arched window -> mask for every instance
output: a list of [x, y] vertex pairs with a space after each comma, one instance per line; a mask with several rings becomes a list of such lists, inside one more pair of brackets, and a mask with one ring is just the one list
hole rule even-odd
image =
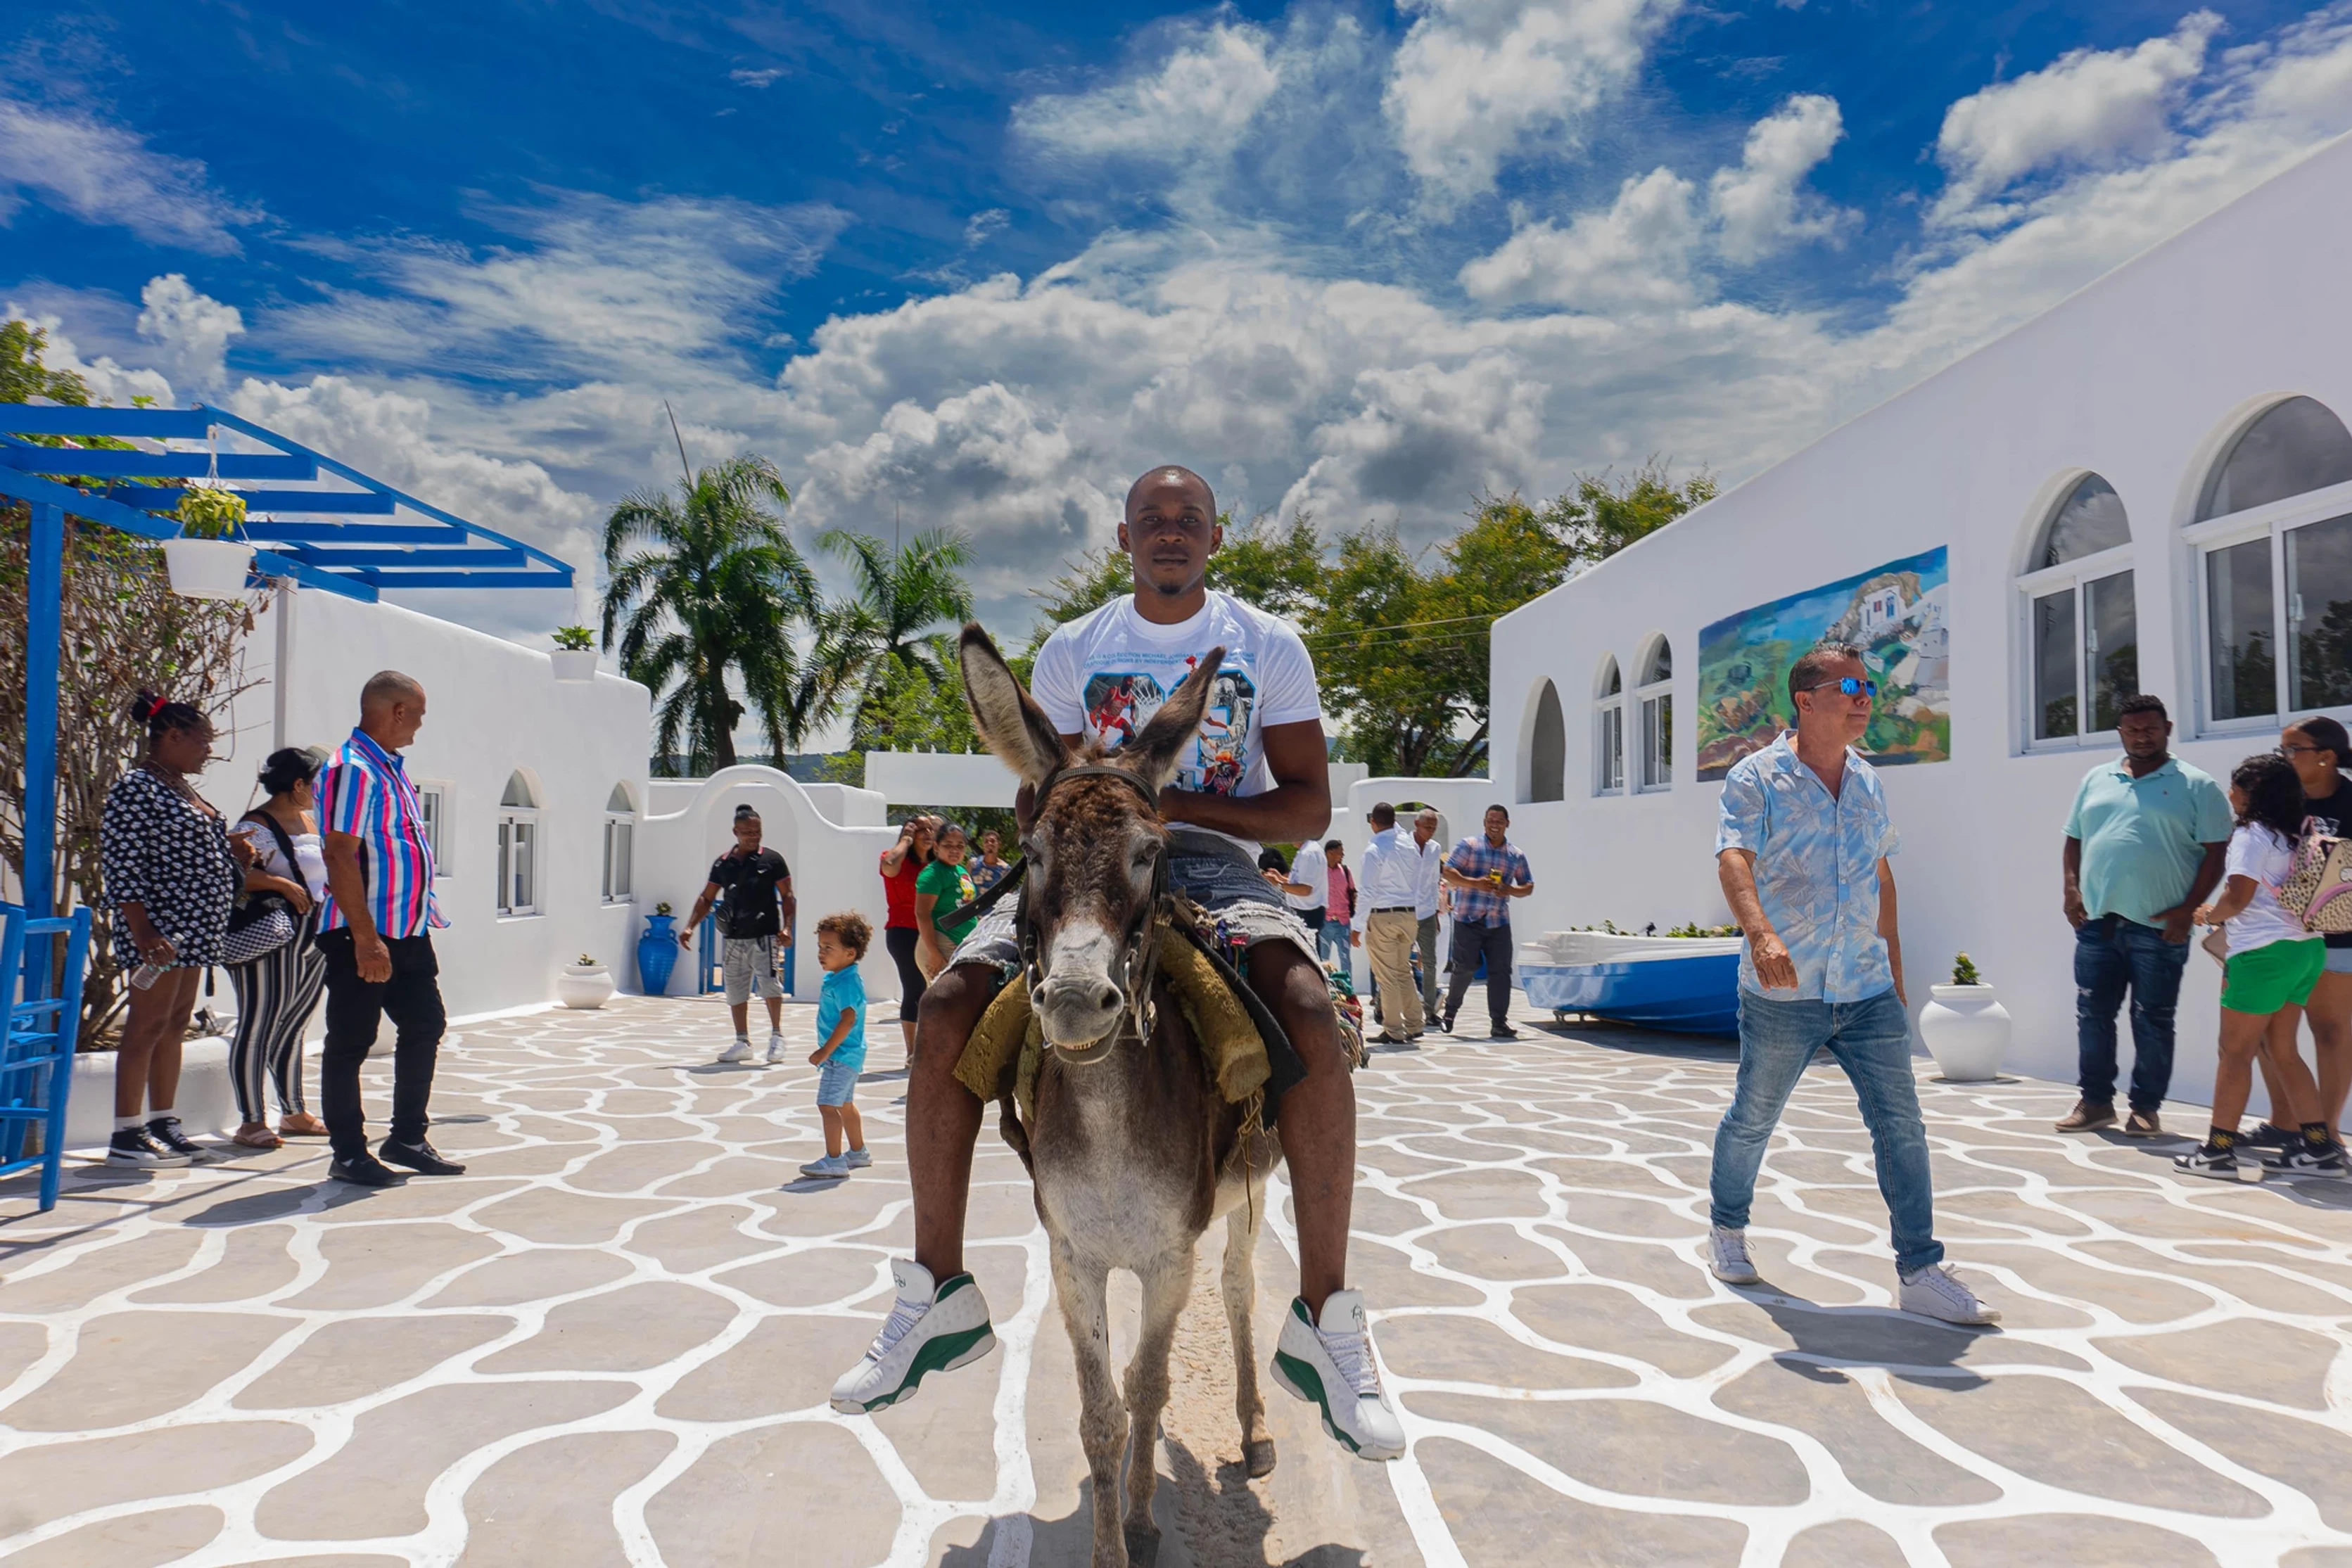
[[536, 868], [539, 834], [539, 803], [531, 781], [520, 771], [511, 774], [501, 794], [498, 824], [498, 871], [497, 908], [501, 915], [526, 915], [538, 914]]
[[2330, 410], [2309, 397], [2294, 397], [2269, 408], [2237, 435], [2202, 487], [2196, 518], [2185, 536], [2199, 558], [2205, 719], [2219, 728], [2263, 728], [2277, 724], [2280, 715], [2352, 705], [2352, 434]]
[[1595, 738], [1595, 793], [1600, 794], [1622, 793], [1625, 785], [1624, 756], [1625, 703], [1622, 675], [1616, 660], [1612, 656], [1605, 660], [1597, 685]]
[[1563, 800], [1566, 757], [1566, 737], [1563, 708], [1553, 683], [1548, 678], [1540, 682], [1529, 730], [1528, 747], [1529, 761], [1528, 786], [1526, 799], [1531, 802], [1556, 801]]
[[633, 889], [633, 843], [635, 804], [625, 784], [615, 784], [606, 802], [604, 828], [604, 847], [602, 896], [606, 903], [630, 900]]
[[2027, 681], [2028, 744], [2073, 743], [2116, 729], [2120, 702], [2138, 690], [2136, 603], [2129, 524], [2120, 497], [2109, 483], [2095, 473], [2076, 480], [2040, 526], [2020, 582], [2030, 660]]
[[1641, 745], [1640, 789], [1647, 791], [1672, 788], [1672, 668], [1670, 644], [1662, 637], [1654, 642], [1643, 664], [1635, 696], [1639, 706]]

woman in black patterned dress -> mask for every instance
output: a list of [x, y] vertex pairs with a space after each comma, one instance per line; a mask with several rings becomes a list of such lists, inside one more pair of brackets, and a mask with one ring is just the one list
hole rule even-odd
[[205, 967], [220, 961], [230, 909], [246, 876], [221, 813], [202, 798], [190, 780], [209, 760], [215, 731], [197, 708], [141, 692], [132, 714], [148, 727], [148, 747], [142, 760], [109, 790], [101, 828], [102, 874], [109, 902], [114, 905], [113, 956], [118, 967], [132, 981], [142, 965], [163, 971], [144, 988], [133, 984], [116, 1066], [115, 1124], [107, 1162], [136, 1167], [188, 1164], [203, 1151], [183, 1134], [173, 1107], [180, 1076], [183, 1041]]

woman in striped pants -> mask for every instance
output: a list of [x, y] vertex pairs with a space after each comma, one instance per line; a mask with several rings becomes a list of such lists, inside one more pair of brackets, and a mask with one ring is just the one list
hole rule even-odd
[[[228, 971], [239, 1009], [229, 1063], [242, 1124], [234, 1136], [235, 1143], [251, 1148], [277, 1148], [285, 1136], [323, 1137], [325, 1124], [308, 1112], [302, 1092], [301, 1037], [323, 988], [326, 966], [313, 938], [318, 902], [325, 888], [325, 866], [314, 808], [313, 775], [325, 755], [314, 748], [287, 748], [270, 755], [259, 777], [269, 799], [240, 822], [255, 850], [254, 871], [277, 880], [272, 887], [297, 914], [295, 939]], [[265, 1120], [265, 1075], [273, 1088], [282, 1115], [275, 1134]]]

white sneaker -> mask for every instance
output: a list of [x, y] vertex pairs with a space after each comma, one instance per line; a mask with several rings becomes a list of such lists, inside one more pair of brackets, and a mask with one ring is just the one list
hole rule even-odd
[[2001, 1313], [1982, 1302], [1948, 1267], [1938, 1264], [1905, 1276], [1898, 1271], [1900, 1310], [1958, 1325], [1986, 1325], [1999, 1322]]
[[856, 1169], [870, 1167], [873, 1162], [869, 1152], [863, 1147], [845, 1149], [843, 1157], [848, 1168]]
[[995, 1347], [986, 1304], [972, 1276], [964, 1272], [936, 1285], [929, 1270], [911, 1260], [892, 1260], [898, 1295], [887, 1322], [863, 1358], [833, 1386], [830, 1403], [835, 1410], [848, 1414], [871, 1413], [909, 1397], [928, 1373], [956, 1369], [988, 1355]]
[[824, 1178], [845, 1177], [852, 1168], [843, 1155], [835, 1155], [820, 1157], [799, 1166], [800, 1173], [805, 1176]]
[[1744, 1230], [1717, 1226], [1711, 1228], [1709, 1238], [1709, 1270], [1716, 1279], [1730, 1284], [1744, 1285], [1759, 1283], [1759, 1276], [1750, 1259]]
[[1404, 1453], [1405, 1440], [1400, 1418], [1381, 1385], [1360, 1291], [1346, 1289], [1328, 1295], [1321, 1316], [1330, 1328], [1315, 1323], [1302, 1300], [1295, 1298], [1285, 1318], [1270, 1371], [1275, 1382], [1296, 1397], [1319, 1406], [1325, 1431], [1361, 1458], [1392, 1460]]
[[766, 1064], [776, 1064], [783, 1061], [784, 1042], [781, 1033], [772, 1031], [767, 1043], [765, 1058]]
[[747, 1036], [737, 1036], [730, 1047], [718, 1057], [717, 1061], [721, 1063], [737, 1063], [750, 1060], [752, 1054], [752, 1048]]

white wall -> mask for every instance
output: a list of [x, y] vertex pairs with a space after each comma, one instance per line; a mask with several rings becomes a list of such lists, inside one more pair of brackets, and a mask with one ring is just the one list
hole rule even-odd
[[[449, 786], [449, 814], [435, 895], [451, 927], [435, 936], [445, 1002], [453, 1015], [552, 1000], [555, 972], [585, 951], [625, 981], [634, 975], [634, 906], [601, 899], [604, 808], [616, 782], [645, 801], [650, 700], [644, 687], [606, 674], [586, 683], [557, 683], [546, 653], [390, 604], [365, 604], [319, 590], [292, 594], [291, 655], [282, 694], [285, 745], [340, 746], [356, 723], [360, 686], [379, 669], [400, 668], [427, 690], [426, 723], [404, 755], [411, 779]], [[202, 789], [232, 818], [259, 801], [254, 776], [270, 749], [281, 694], [276, 682], [277, 610], [266, 609], [247, 644], [247, 674], [265, 682], [238, 699]], [[540, 802], [539, 915], [502, 917], [496, 911], [495, 865], [497, 806], [510, 774], [520, 768], [534, 781]]]
[[[1538, 889], [1522, 917], [1531, 931], [1612, 919], [1620, 925], [1727, 919], [1711, 853], [1720, 787], [1695, 779], [1697, 632], [1712, 620], [1938, 546], [1949, 547], [1952, 760], [1882, 772], [1904, 848], [1895, 862], [1914, 1008], [1963, 947], [2000, 991], [2018, 1025], [2011, 1067], [2063, 1081], [2075, 1074], [2072, 936], [2059, 910], [2062, 831], [2077, 782], [2110, 747], [2025, 754], [2021, 600], [2010, 580], [2052, 502], [2086, 468], [2115, 485], [2131, 519], [2142, 687], [2165, 697], [2179, 725], [2177, 752], [2218, 777], [2276, 734], [2198, 738], [2191, 638], [2193, 562], [2178, 538], [2212, 458], [2254, 413], [2284, 394], [2306, 393], [2352, 419], [2352, 319], [2343, 258], [2352, 252], [2352, 142], [2340, 141], [2007, 337], [1496, 624], [1492, 649], [1496, 787], [1512, 802], [1515, 837], [1534, 861]], [[1660, 794], [1593, 799], [1593, 681], [1606, 653], [1630, 674], [1650, 635], [1664, 632], [1675, 651], [1675, 787]], [[2219, 969], [2194, 954], [2180, 1005], [2175, 1090], [2190, 1101], [2210, 1095]], [[1523, 805], [1526, 735], [1543, 679], [1555, 681], [1567, 721], [1567, 800]]]
[[[660, 780], [654, 787], [655, 812], [639, 827], [637, 895], [645, 912], [667, 899], [682, 923], [707, 880], [711, 862], [733, 844], [732, 827], [736, 805], [748, 802], [761, 814], [764, 845], [783, 856], [792, 871], [797, 904], [793, 983], [796, 995], [812, 998], [821, 979], [814, 959], [814, 924], [827, 915], [854, 909], [866, 915], [877, 935], [860, 970], [871, 999], [896, 999], [899, 991], [896, 969], [884, 949], [885, 899], [877, 860], [897, 840], [896, 829], [879, 824], [884, 802], [879, 795], [838, 785], [806, 785], [764, 765], [738, 765], [698, 780]], [[690, 995], [692, 955], [681, 955], [681, 971], [670, 981], [669, 995]]]

